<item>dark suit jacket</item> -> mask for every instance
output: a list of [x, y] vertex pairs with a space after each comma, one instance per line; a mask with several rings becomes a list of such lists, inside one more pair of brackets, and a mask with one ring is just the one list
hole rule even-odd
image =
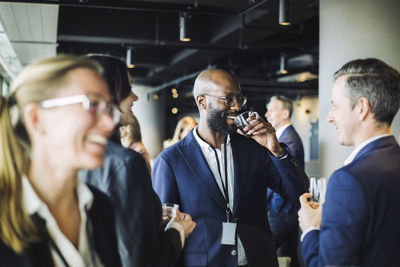
[[[217, 267], [230, 266], [237, 266], [237, 246], [221, 245], [222, 222], [226, 221], [226, 203], [198, 143], [197, 143], [192, 132], [176, 144], [162, 152], [156, 160], [153, 172], [153, 185], [163, 202], [178, 203], [182, 211], [191, 215], [197, 225], [194, 231], [186, 240], [183, 256], [184, 266], [213, 266]], [[238, 233], [246, 251], [249, 266], [278, 266], [275, 250], [267, 218], [267, 212], [265, 199], [267, 187], [270, 187], [294, 201], [307, 189], [307, 178], [302, 170], [289, 154], [287, 158], [279, 160], [269, 155], [268, 151], [253, 140], [234, 133], [231, 137], [234, 165], [234, 195], [233, 214], [238, 220]]]
[[[284, 143], [290, 148], [291, 155], [295, 157], [299, 162], [304, 170], [304, 153], [303, 144], [301, 139], [296, 131], [292, 125], [289, 125], [283, 132], [279, 139], [279, 142]], [[270, 189], [268, 189], [267, 196], [268, 206], [268, 210], [273, 210], [276, 214], [281, 212], [285, 213], [292, 212], [297, 212], [300, 207], [298, 199], [295, 203], [287, 201], [282, 197], [279, 194], [275, 193]]]
[[323, 203], [322, 226], [320, 231], [313, 231], [307, 234], [302, 243], [302, 253], [306, 266], [354, 266], [373, 267], [380, 266], [391, 267], [400, 266], [400, 214], [399, 210], [400, 204], [400, 148], [394, 137], [390, 136], [376, 140], [364, 147], [350, 164], [341, 168], [333, 173], [328, 183], [325, 204]]
[[[112, 206], [108, 198], [103, 193], [92, 187], [90, 188], [94, 196], [94, 201], [92, 207], [88, 212], [88, 217], [93, 228], [92, 227], [94, 238], [94, 246], [97, 254], [106, 267], [117, 267], [121, 266], [120, 258], [118, 253], [116, 236], [115, 233], [114, 214]], [[8, 247], [4, 243], [0, 241], [0, 266], [3, 267], [53, 267], [54, 263], [50, 252], [49, 245], [45, 240], [48, 235], [47, 231], [45, 229], [44, 221], [39, 219], [40, 220], [35, 220], [37, 227], [43, 232], [41, 233], [42, 241], [31, 244], [22, 254], [18, 255]]]
[[116, 214], [116, 228], [118, 239], [118, 244], [122, 262], [125, 267], [130, 266], [140, 267], [153, 266], [172, 266], [179, 257], [182, 247], [179, 232], [173, 229], [164, 232], [161, 226], [161, 218], [162, 214], [160, 200], [152, 188], [150, 176], [145, 162], [143, 158], [139, 153], [112, 142], [108, 142], [106, 149], [106, 154], [103, 167], [90, 171], [81, 172], [80, 176], [82, 180], [94, 186], [107, 194], [113, 203]]

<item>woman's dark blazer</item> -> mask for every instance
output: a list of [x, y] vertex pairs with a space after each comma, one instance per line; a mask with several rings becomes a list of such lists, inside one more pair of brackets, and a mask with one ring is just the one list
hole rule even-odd
[[161, 227], [162, 213], [161, 203], [159, 198], [152, 188], [151, 179], [147, 166], [142, 156], [135, 151], [123, 147], [115, 142], [109, 141], [106, 147], [106, 154], [103, 166], [95, 170], [81, 171], [80, 176], [81, 180], [99, 189], [107, 195], [112, 201], [116, 215], [116, 227], [119, 251], [123, 267], [167, 267], [174, 266], [179, 257], [182, 250], [182, 246], [179, 232], [172, 228], [166, 231]]

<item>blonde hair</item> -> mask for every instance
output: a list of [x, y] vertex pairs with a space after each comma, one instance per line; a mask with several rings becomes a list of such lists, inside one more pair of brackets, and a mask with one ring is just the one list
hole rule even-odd
[[63, 55], [39, 61], [24, 68], [11, 85], [11, 95], [6, 99], [1, 97], [0, 104], [0, 142], [1, 146], [0, 159], [0, 237], [4, 244], [11, 248], [15, 253], [21, 253], [28, 247], [29, 243], [40, 240], [39, 234], [33, 221], [25, 209], [22, 196], [22, 176], [27, 173], [30, 162], [29, 154], [30, 142], [27, 132], [25, 128], [22, 113], [26, 104], [36, 102], [36, 103], [55, 96], [59, 91], [68, 81], [67, 74], [72, 70], [79, 68], [87, 68], [99, 74], [101, 73], [100, 67], [90, 59]]
[[194, 128], [197, 124], [197, 123], [194, 118], [193, 118], [189, 116], [184, 116], [186, 117], [181, 118], [178, 123], [176, 127], [172, 141], [173, 143], [177, 142], [181, 139], [180, 136], [181, 132], [184, 130], [187, 125], [192, 125], [193, 127], [191, 128]]

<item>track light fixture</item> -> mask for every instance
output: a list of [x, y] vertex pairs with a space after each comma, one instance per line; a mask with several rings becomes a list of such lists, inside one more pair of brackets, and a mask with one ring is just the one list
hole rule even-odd
[[288, 73], [287, 66], [287, 59], [285, 55], [281, 55], [280, 58], [280, 73], [282, 74], [286, 74]]
[[191, 41], [190, 32], [190, 25], [189, 25], [191, 17], [188, 13], [184, 12], [183, 12], [179, 14], [179, 37], [180, 41], [184, 42], [188, 42]]
[[290, 19], [290, 13], [289, 4], [289, 0], [279, 0], [279, 24], [282, 25], [287, 26], [291, 24]]
[[135, 66], [132, 61], [132, 52], [133, 48], [132, 47], [128, 47], [127, 50], [126, 57], [126, 61], [127, 67], [131, 69], [135, 67]]

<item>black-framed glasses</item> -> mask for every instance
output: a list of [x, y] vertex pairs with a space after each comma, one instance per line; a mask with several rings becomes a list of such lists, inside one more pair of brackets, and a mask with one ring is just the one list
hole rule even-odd
[[242, 107], [247, 103], [247, 97], [239, 95], [240, 96], [219, 96], [208, 94], [202, 94], [202, 95], [214, 97], [220, 99], [224, 101], [226, 106], [231, 107], [233, 107], [237, 102], [241, 108]]
[[75, 104], [82, 104], [83, 109], [91, 112], [93, 115], [98, 116], [105, 113], [112, 117], [115, 124], [119, 123], [120, 115], [120, 111], [113, 103], [105, 101], [103, 98], [97, 97], [90, 98], [86, 95], [75, 95], [71, 96], [48, 99], [40, 102], [40, 106], [45, 109]]

